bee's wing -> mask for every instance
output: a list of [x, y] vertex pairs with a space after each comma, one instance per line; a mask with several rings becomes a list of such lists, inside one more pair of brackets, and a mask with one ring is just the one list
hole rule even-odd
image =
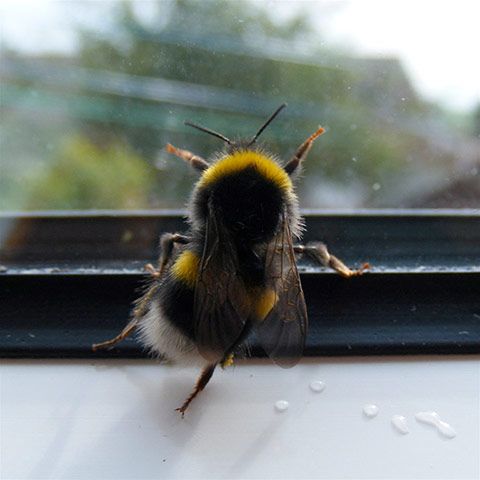
[[211, 207], [206, 223], [206, 230], [204, 246], [195, 287], [194, 306], [195, 340], [201, 354], [209, 361], [220, 361], [233, 346], [241, 335], [248, 317], [249, 307], [248, 299], [243, 282], [238, 273], [239, 269], [237, 252], [229, 233], [225, 228], [214, 209]]
[[264, 320], [256, 324], [256, 332], [262, 346], [270, 358], [277, 364], [285, 368], [292, 367], [297, 363], [303, 352], [308, 324], [307, 312], [302, 288], [297, 268], [289, 224], [284, 212], [280, 231], [267, 248], [265, 274], [267, 288], [275, 292], [277, 299], [275, 304]]

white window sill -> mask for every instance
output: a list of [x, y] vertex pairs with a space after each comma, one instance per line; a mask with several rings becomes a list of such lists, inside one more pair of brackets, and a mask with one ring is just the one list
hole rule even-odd
[[[225, 371], [217, 371], [208, 387], [192, 405], [183, 420], [174, 410], [191, 391], [197, 371], [165, 366], [147, 360], [41, 361], [20, 360], [4, 361], [0, 367], [1, 391], [1, 479], [68, 479], [249, 478], [288, 478], [478, 479], [480, 475], [480, 356], [464, 357], [418, 357], [326, 359], [310, 359], [291, 370], [283, 370], [265, 361], [245, 361]], [[417, 422], [414, 413], [434, 409], [458, 431], [456, 438], [449, 440], [441, 437], [434, 428]], [[409, 435], [400, 435], [389, 422], [394, 414], [406, 415], [410, 431]], [[379, 416], [369, 420], [361, 412], [366, 403], [376, 403], [380, 409]], [[327, 387], [321, 394], [308, 389], [312, 380], [323, 380]], [[274, 410], [274, 403], [281, 398], [291, 403], [289, 409], [281, 414]]]

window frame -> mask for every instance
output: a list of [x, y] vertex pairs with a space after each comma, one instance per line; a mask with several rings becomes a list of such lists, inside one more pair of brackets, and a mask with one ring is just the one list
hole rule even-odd
[[[372, 264], [372, 270], [360, 278], [345, 279], [300, 257], [299, 264], [309, 314], [310, 324], [305, 356], [332, 355], [445, 354], [479, 354], [480, 348], [480, 210], [385, 210], [331, 211], [303, 211], [306, 221], [305, 241], [324, 240], [331, 251], [351, 265], [359, 265], [366, 261]], [[0, 302], [2, 309], [0, 327], [0, 358], [111, 358], [140, 358], [148, 355], [134, 338], [128, 339], [110, 351], [91, 352], [91, 344], [114, 336], [127, 323], [131, 306], [147, 278], [142, 268], [145, 263], [155, 261], [158, 254], [158, 237], [162, 232], [186, 231], [185, 212], [178, 210], [160, 211], [17, 212], [0, 214]], [[253, 339], [251, 350], [253, 356], [263, 356], [261, 349]]]

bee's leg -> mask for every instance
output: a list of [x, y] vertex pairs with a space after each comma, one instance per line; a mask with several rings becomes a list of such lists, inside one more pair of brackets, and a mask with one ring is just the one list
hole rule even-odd
[[198, 379], [192, 392], [182, 405], [182, 406], [176, 409], [176, 411], [180, 412], [183, 418], [185, 413], [185, 412], [192, 401], [206, 386], [211, 378], [213, 374], [217, 364], [209, 365], [202, 370], [201, 374]]
[[303, 253], [307, 255], [315, 261], [325, 266], [333, 269], [342, 276], [347, 278], [365, 273], [363, 272], [371, 267], [368, 263], [364, 263], [360, 269], [352, 270], [348, 267], [339, 259], [328, 252], [326, 245], [320, 242], [311, 242], [305, 246], [301, 245], [294, 246], [294, 251], [298, 253]]
[[300, 145], [291, 160], [284, 166], [284, 170], [290, 175], [296, 170], [303, 160], [305, 160], [316, 138], [317, 138], [325, 132], [325, 128], [319, 127], [307, 140]]
[[120, 333], [112, 339], [92, 345], [92, 351], [104, 348], [109, 348], [124, 340], [136, 329], [141, 319], [147, 311], [153, 296], [159, 289], [161, 284], [158, 280], [162, 275], [169, 260], [173, 252], [174, 243], [187, 244], [190, 242], [190, 238], [186, 236], [176, 233], [166, 233], [161, 236], [160, 242], [161, 248], [161, 255], [159, 261], [159, 266], [157, 270], [150, 264], [145, 265], [145, 269], [151, 273], [156, 280], [150, 287], [137, 304], [133, 312], [134, 317]]
[[176, 233], [167, 233], [162, 235], [160, 240], [161, 252], [158, 269], [156, 269], [150, 264], [145, 265], [145, 269], [150, 272], [157, 281], [154, 282], [138, 303], [133, 312], [134, 317], [118, 335], [113, 338], [103, 342], [91, 345], [94, 352], [99, 349], [112, 347], [132, 334], [137, 327], [141, 319], [147, 311], [153, 296], [160, 288], [160, 283], [158, 280], [162, 275], [169, 260], [173, 252], [174, 243], [187, 244], [191, 241], [189, 237]]
[[177, 148], [170, 144], [166, 144], [166, 151], [184, 160], [192, 166], [198, 170], [202, 171], [206, 169], [210, 166], [206, 160], [198, 156], [187, 150]]
[[151, 277], [156, 279], [160, 278], [161, 275], [159, 270], [154, 267], [151, 263], [146, 263], [143, 268], [146, 272], [150, 273]]
[[133, 318], [119, 334], [113, 338], [103, 342], [92, 345], [92, 350], [94, 351], [105, 348], [109, 348], [119, 343], [132, 334], [139, 324], [141, 319], [147, 311], [153, 296], [160, 288], [160, 282], [154, 282], [141, 299], [133, 311]]
[[172, 255], [175, 242], [176, 243], [185, 245], [191, 241], [189, 237], [182, 235], [178, 233], [166, 233], [161, 236], [160, 241], [160, 245], [161, 253], [157, 269], [150, 263], [145, 265], [143, 268], [151, 274], [153, 278], [157, 279], [161, 277]]
[[155, 281], [141, 298], [137, 302], [135, 307], [133, 310], [134, 319], [135, 318], [139, 320], [147, 313], [150, 303], [152, 299], [155, 294], [160, 289], [161, 283], [157, 281]]
[[92, 351], [96, 351], [100, 349], [108, 348], [112, 347], [118, 343], [122, 341], [133, 333], [133, 331], [137, 328], [139, 320], [138, 318], [133, 318], [119, 334], [113, 338], [104, 342], [98, 343], [92, 345]]

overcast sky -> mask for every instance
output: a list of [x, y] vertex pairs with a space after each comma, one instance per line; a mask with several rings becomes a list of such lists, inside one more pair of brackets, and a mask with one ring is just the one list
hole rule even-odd
[[[341, 46], [344, 50], [362, 55], [395, 55], [400, 58], [417, 89], [424, 97], [458, 110], [468, 110], [480, 102], [480, 64], [478, 60], [480, 40], [480, 0], [458, 0], [454, 2], [443, 0], [326, 0], [320, 1], [254, 0], [263, 5], [280, 18], [292, 15], [299, 10], [308, 10], [314, 26], [328, 43]], [[10, 46], [28, 53], [51, 51], [71, 52], [75, 47], [74, 25], [79, 24], [93, 24], [100, 29], [104, 17], [101, 11], [106, 11], [112, 2], [100, 0], [78, 7], [78, 3], [47, 0], [0, 0], [0, 16], [1, 40]], [[137, 7], [149, 9], [148, 0], [142, 0]]]

